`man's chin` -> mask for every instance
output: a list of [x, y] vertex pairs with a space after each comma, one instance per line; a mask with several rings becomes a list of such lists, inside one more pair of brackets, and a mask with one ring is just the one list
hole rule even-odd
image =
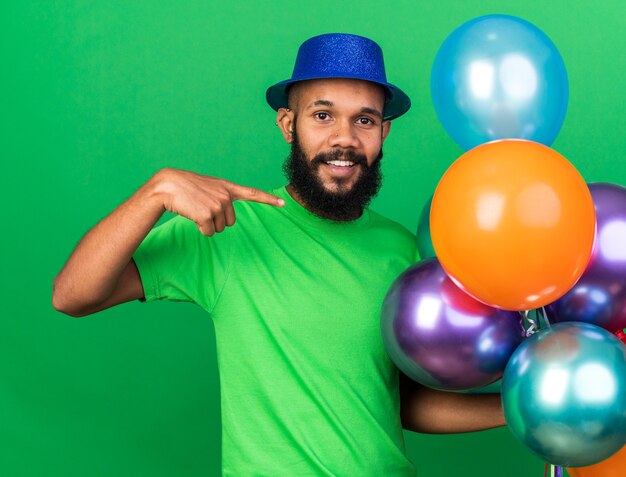
[[357, 175], [357, 176], [349, 178], [330, 178], [322, 179], [319, 175], [318, 178], [323, 188], [326, 193], [338, 196], [343, 196], [349, 194], [353, 190], [361, 175], [362, 174]]
[[354, 184], [340, 184], [342, 185], [334, 184], [328, 185], [324, 184], [323, 188], [326, 194], [330, 196], [336, 197], [338, 198], [346, 196], [353, 190]]

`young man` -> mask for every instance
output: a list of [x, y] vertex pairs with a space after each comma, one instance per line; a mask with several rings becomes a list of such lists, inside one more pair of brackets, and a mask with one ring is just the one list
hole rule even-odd
[[[398, 371], [387, 356], [380, 336], [379, 309], [390, 283], [416, 259], [415, 239], [406, 229], [366, 208], [381, 185], [380, 165], [383, 143], [390, 132], [391, 120], [405, 113], [411, 105], [407, 95], [386, 81], [381, 49], [373, 41], [356, 35], [331, 34], [310, 38], [300, 47], [292, 78], [268, 88], [267, 101], [277, 112], [277, 124], [292, 152], [284, 166], [290, 185], [268, 193], [212, 177], [170, 169], [160, 171], [83, 238], [56, 279], [53, 298], [55, 309], [80, 317], [131, 300], [171, 299], [195, 302], [211, 314], [215, 325], [221, 385], [223, 473], [230, 476], [414, 476], [414, 468], [405, 454], [401, 427], [426, 432], [462, 432], [504, 425], [498, 396], [466, 396], [436, 392], [404, 380], [402, 387], [402, 419]], [[166, 209], [180, 216], [149, 232]]]

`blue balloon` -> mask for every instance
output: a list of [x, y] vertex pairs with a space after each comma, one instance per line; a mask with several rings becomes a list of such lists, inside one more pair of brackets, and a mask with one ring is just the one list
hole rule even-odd
[[465, 150], [492, 140], [511, 138], [527, 139], [550, 146], [556, 137], [563, 123], [568, 103], [568, 81], [564, 63], [555, 45], [540, 29], [523, 19], [506, 15], [487, 15], [464, 23], [449, 35], [436, 54], [431, 75], [431, 92], [436, 112], [443, 126], [451, 137]]
[[597, 326], [588, 323], [568, 322], [557, 324], [531, 335], [514, 352], [505, 370], [502, 382], [502, 403], [507, 424], [512, 433], [535, 454], [553, 464], [570, 467], [588, 466], [604, 460], [622, 448], [626, 442], [626, 348], [616, 336]]

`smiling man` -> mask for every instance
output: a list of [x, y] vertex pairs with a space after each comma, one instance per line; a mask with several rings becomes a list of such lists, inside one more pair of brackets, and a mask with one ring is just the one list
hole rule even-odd
[[[402, 427], [425, 432], [462, 432], [504, 424], [498, 396], [483, 397], [450, 395], [426, 389], [405, 380], [400, 387], [399, 373], [384, 350], [379, 323], [380, 306], [391, 282], [417, 258], [415, 239], [405, 228], [366, 208], [381, 185], [382, 146], [390, 131], [391, 120], [404, 114], [410, 107], [409, 97], [386, 80], [381, 50], [375, 42], [356, 35], [331, 34], [310, 38], [300, 47], [292, 77], [267, 89], [267, 102], [277, 111], [276, 122], [292, 151], [283, 166], [290, 184], [269, 193], [191, 172], [169, 169], [159, 171], [141, 188], [84, 236], [55, 280], [53, 298], [54, 308], [74, 316], [83, 316], [131, 300], [153, 301], [163, 299], [194, 302], [210, 313], [215, 325], [221, 387], [223, 475], [232, 476], [387, 476], [412, 476], [416, 471], [404, 452]], [[151, 231], [166, 210], [180, 215]]]

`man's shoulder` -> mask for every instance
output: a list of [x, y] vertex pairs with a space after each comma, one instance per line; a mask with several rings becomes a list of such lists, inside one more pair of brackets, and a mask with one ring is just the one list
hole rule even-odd
[[368, 208], [370, 216], [370, 229], [372, 232], [371, 240], [380, 248], [386, 250], [392, 249], [397, 250], [406, 250], [412, 257], [417, 253], [416, 236], [403, 225], [398, 222]]
[[415, 235], [411, 232], [403, 225], [398, 222], [387, 217], [371, 209], [367, 209], [370, 215], [370, 220], [372, 225], [376, 228], [380, 228], [386, 230], [390, 233], [395, 234], [409, 240], [415, 240]]

